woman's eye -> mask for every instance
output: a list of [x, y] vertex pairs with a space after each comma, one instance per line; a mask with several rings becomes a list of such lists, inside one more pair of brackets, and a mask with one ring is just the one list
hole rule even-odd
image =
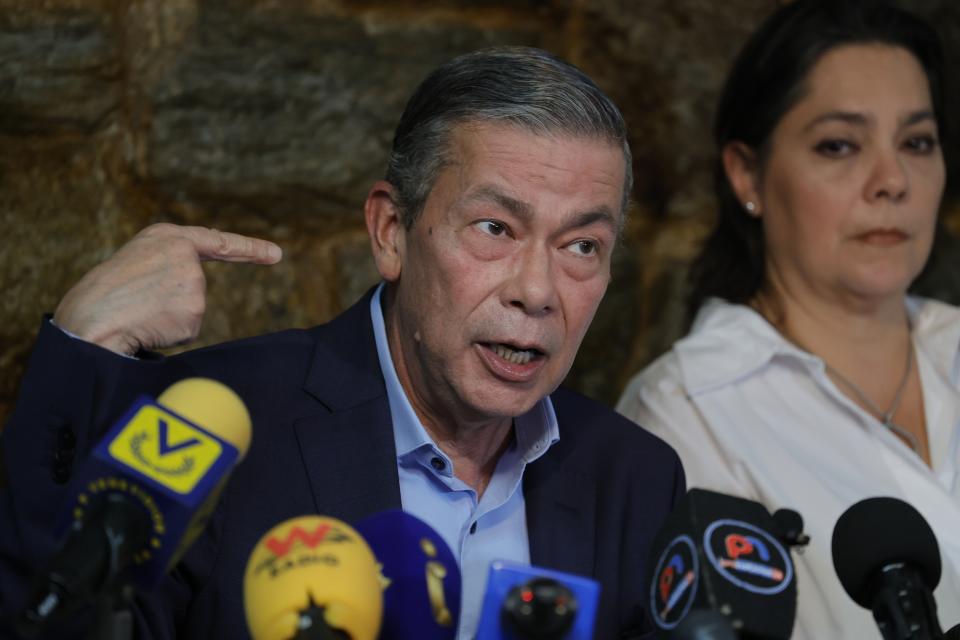
[[819, 153], [828, 157], [843, 157], [855, 151], [856, 149], [855, 145], [848, 141], [840, 139], [829, 139], [822, 141], [816, 145], [815, 150]]
[[489, 235], [494, 236], [499, 236], [506, 233], [506, 227], [504, 224], [490, 220], [483, 220], [476, 223], [476, 224], [480, 230]]
[[933, 152], [937, 145], [937, 141], [933, 136], [927, 135], [921, 135], [909, 138], [905, 143], [905, 147], [910, 151], [919, 155], [927, 155]]
[[575, 253], [582, 256], [592, 256], [597, 254], [599, 249], [596, 242], [589, 240], [578, 240], [567, 246]]

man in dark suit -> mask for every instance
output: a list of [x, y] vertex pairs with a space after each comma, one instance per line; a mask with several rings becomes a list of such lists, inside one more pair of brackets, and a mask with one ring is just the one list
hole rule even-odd
[[376, 511], [402, 506], [437, 529], [459, 559], [465, 583], [459, 638], [473, 637], [489, 561], [502, 557], [594, 577], [603, 584], [597, 638], [640, 637], [647, 631], [645, 574], [652, 537], [685, 486], [678, 458], [666, 445], [602, 406], [569, 391], [559, 389], [609, 281], [611, 261], [630, 189], [630, 155], [621, 113], [590, 80], [572, 66], [535, 49], [499, 49], [461, 56], [435, 71], [416, 89], [398, 126], [386, 178], [372, 186], [365, 204], [365, 218], [382, 284], [330, 324], [221, 345], [166, 359], [145, 352], [194, 338], [204, 309], [202, 259], [272, 263], [280, 259], [280, 249], [269, 242], [201, 228], [156, 225], [145, 230], [74, 286], [41, 330], [16, 410], [2, 437], [9, 484], [0, 494], [0, 520], [16, 523], [0, 532], [0, 601], [11, 610], [22, 603], [25, 577], [37, 571], [54, 546], [53, 528], [75, 460], [79, 462], [137, 393], [156, 393], [177, 379], [197, 374], [223, 380], [245, 400], [254, 423], [253, 447], [238, 467], [207, 530], [156, 593], [139, 596], [135, 611], [143, 637], [242, 637], [245, 632], [241, 583], [246, 560], [258, 538], [275, 523], [311, 511], [353, 522]]

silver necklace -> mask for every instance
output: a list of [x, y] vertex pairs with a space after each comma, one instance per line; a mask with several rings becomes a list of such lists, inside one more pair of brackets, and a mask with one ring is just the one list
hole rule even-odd
[[899, 407], [912, 370], [913, 356], [913, 349], [912, 340], [908, 341], [907, 357], [903, 374], [893, 400], [888, 409], [883, 411], [855, 384], [830, 365], [823, 361], [826, 369], [836, 380], [853, 392], [865, 407], [880, 420], [883, 426], [907, 441], [914, 452], [919, 452], [919, 443], [915, 435], [893, 422], [893, 417]]

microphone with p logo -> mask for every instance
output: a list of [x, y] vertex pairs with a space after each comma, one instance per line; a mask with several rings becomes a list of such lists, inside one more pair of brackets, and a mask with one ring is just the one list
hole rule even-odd
[[[660, 637], [711, 638], [728, 637], [732, 628], [744, 637], [790, 638], [796, 612], [796, 584], [793, 564], [787, 546], [806, 544], [807, 538], [802, 533], [802, 519], [792, 510], [780, 510], [772, 517], [760, 503], [705, 490], [692, 489], [678, 503], [657, 536], [651, 563], [649, 609]], [[703, 635], [709, 627], [714, 635]], [[723, 617], [730, 626], [720, 624]]]

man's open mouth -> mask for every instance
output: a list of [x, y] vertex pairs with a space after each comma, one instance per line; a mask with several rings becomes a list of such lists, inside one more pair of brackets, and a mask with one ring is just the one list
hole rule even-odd
[[545, 354], [536, 348], [526, 349], [522, 349], [503, 343], [490, 343], [488, 346], [493, 352], [501, 358], [513, 364], [523, 365], [528, 363], [532, 360]]

